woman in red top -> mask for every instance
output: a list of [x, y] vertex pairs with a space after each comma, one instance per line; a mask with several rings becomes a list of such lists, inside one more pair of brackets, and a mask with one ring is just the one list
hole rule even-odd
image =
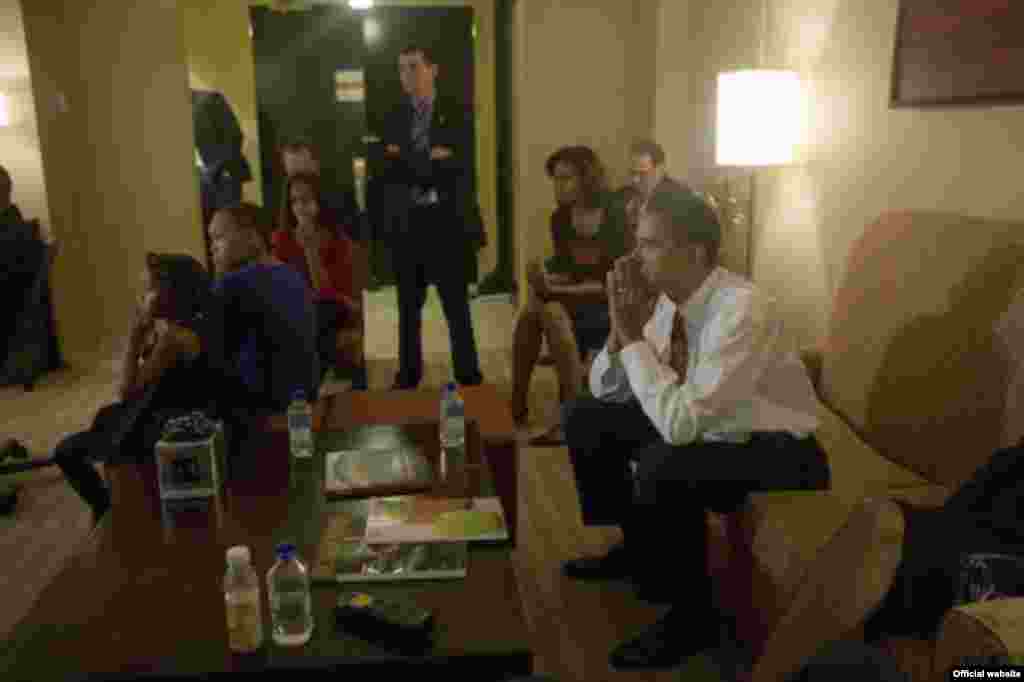
[[311, 288], [316, 306], [318, 326], [318, 348], [323, 372], [332, 363], [337, 330], [359, 313], [360, 305], [355, 299], [353, 276], [353, 245], [342, 226], [338, 225], [322, 200], [320, 179], [316, 174], [300, 173], [288, 179], [278, 227], [272, 236], [273, 255], [279, 260], [290, 265], [303, 274]]

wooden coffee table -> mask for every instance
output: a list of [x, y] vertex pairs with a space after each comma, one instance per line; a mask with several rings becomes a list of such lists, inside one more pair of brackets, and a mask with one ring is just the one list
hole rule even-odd
[[[109, 468], [115, 506], [87, 547], [75, 555], [48, 586], [0, 650], [0, 679], [65, 679], [86, 673], [161, 672], [180, 674], [368, 666], [366, 672], [417, 672], [425, 665], [442, 667], [435, 675], [455, 679], [495, 680], [532, 671], [532, 652], [509, 544], [472, 544], [466, 579], [363, 585], [355, 588], [384, 596], [405, 597], [436, 612], [436, 637], [431, 651], [410, 657], [336, 629], [332, 612], [340, 587], [313, 585], [315, 629], [310, 643], [298, 648], [277, 647], [270, 638], [265, 583], [263, 598], [265, 645], [259, 654], [238, 657], [228, 651], [222, 585], [226, 548], [236, 544], [250, 545], [255, 569], [262, 578], [272, 564], [274, 543], [287, 539], [296, 542], [308, 563], [313, 558], [326, 501], [321, 491], [323, 446], [331, 441], [332, 431], [364, 423], [410, 424], [410, 430], [423, 434], [440, 396], [411, 392], [359, 393], [337, 395], [317, 406], [318, 452], [311, 463], [292, 467], [282, 419], [271, 420], [270, 428], [242, 449], [245, 465], [236, 462], [225, 495], [208, 512], [178, 517], [172, 524], [162, 515], [153, 462]], [[474, 390], [465, 389], [469, 427], [467, 449], [478, 448], [481, 461], [500, 463], [489, 472], [494, 491], [506, 500], [510, 485], [499, 472], [515, 471], [514, 440], [505, 442], [499, 402], [488, 407], [486, 387], [478, 387], [484, 398], [474, 402]], [[514, 514], [506, 501], [506, 516]]]

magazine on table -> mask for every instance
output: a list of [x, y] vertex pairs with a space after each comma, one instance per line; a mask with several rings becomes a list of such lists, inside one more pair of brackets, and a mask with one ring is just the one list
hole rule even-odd
[[324, 514], [324, 522], [318, 548], [311, 564], [311, 578], [316, 581], [333, 583], [452, 579], [465, 576], [468, 557], [466, 543], [423, 543], [380, 545], [366, 545], [362, 530], [351, 513], [341, 512]]
[[370, 546], [360, 540], [338, 544], [333, 560], [333, 579], [339, 583], [453, 579], [465, 577], [468, 556], [466, 542], [376, 545]]
[[324, 489], [326, 494], [337, 497], [353, 497], [410, 493], [427, 490], [434, 484], [435, 478], [433, 467], [426, 457], [419, 451], [406, 448], [374, 449], [342, 450], [327, 453], [325, 459]]
[[373, 498], [369, 501], [365, 540], [367, 544], [421, 543], [489, 541], [503, 541], [509, 539], [504, 513], [500, 500], [496, 497], [480, 498], [448, 498], [411, 495]]

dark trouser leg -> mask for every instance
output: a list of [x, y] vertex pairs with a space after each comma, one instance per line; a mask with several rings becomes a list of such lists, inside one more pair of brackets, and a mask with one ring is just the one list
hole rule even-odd
[[635, 449], [660, 440], [660, 436], [636, 400], [625, 403], [604, 402], [586, 395], [562, 405], [562, 422], [571, 461], [574, 470], [584, 525], [618, 525], [625, 519], [632, 504], [632, 481], [628, 462], [631, 452]]
[[[814, 438], [797, 439], [785, 433], [755, 433], [747, 444], [701, 442], [683, 446], [674, 446], [660, 442], [634, 453], [636, 469], [632, 511], [624, 527], [627, 545], [637, 562], [636, 583], [639, 591], [645, 598], [672, 603], [692, 602], [695, 598], [707, 597], [706, 606], [710, 607], [711, 582], [706, 570], [707, 560], [706, 511], [728, 512], [737, 509], [752, 491], [824, 488], [828, 482], [827, 459]], [[666, 561], [667, 528], [671, 544], [685, 551], [680, 561]]]
[[110, 494], [92, 462], [94, 458], [98, 458], [106, 453], [99, 450], [104, 447], [110, 447], [101, 434], [90, 431], [85, 431], [70, 435], [61, 441], [56, 448], [54, 454], [55, 463], [61, 468], [67, 481], [91, 508], [97, 520], [110, 506]]
[[467, 283], [461, 271], [457, 271], [450, 274], [438, 273], [434, 281], [439, 294], [449, 329], [455, 379], [461, 385], [478, 385], [483, 380], [479, 365], [479, 360], [470, 311]]
[[902, 503], [905, 525], [902, 559], [892, 586], [880, 607], [866, 622], [866, 636], [873, 640], [888, 635], [914, 635], [927, 637], [935, 632], [945, 611], [952, 607], [955, 597], [961, 555], [972, 553], [1001, 553], [1018, 554], [1024, 551], [1016, 532], [1019, 523], [1015, 508], [1003, 510], [994, 506], [998, 500], [1016, 496], [1016, 490], [1024, 473], [1024, 448], [1018, 446], [999, 450], [938, 509], [917, 508]]
[[329, 368], [335, 364], [337, 330], [344, 319], [345, 311], [340, 305], [333, 301], [324, 301], [316, 303], [317, 337], [317, 344], [320, 361], [320, 375], [321, 381]]
[[396, 245], [394, 251], [394, 260], [399, 312], [399, 371], [395, 382], [401, 386], [416, 387], [422, 378], [422, 308], [426, 299], [427, 283], [424, 269], [414, 241], [408, 240]]
[[750, 491], [818, 487], [828, 480], [826, 457], [812, 437], [800, 441], [785, 433], [756, 433], [747, 444], [707, 443], [673, 446], [662, 441], [635, 452], [634, 498], [630, 516], [624, 527], [630, 558], [634, 563], [633, 576], [639, 595], [646, 600], [672, 603], [675, 607], [634, 639], [624, 642], [612, 652], [611, 661], [615, 668], [656, 667], [672, 665], [697, 652], [720, 642], [722, 623], [716, 612], [711, 579], [706, 570], [707, 557], [706, 516], [707, 509], [723, 512], [735, 510]]

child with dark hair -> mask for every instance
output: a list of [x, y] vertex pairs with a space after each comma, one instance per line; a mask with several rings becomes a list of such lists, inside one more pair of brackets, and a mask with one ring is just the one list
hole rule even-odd
[[209, 351], [216, 342], [216, 323], [210, 277], [200, 263], [188, 255], [148, 253], [143, 274], [144, 290], [130, 328], [119, 390], [122, 399], [101, 409], [88, 430], [67, 436], [56, 446], [54, 458], [70, 484], [92, 508], [96, 524], [110, 506], [110, 495], [91, 461], [115, 463], [121, 460], [137, 460], [150, 456], [166, 418], [172, 414], [210, 407], [212, 394], [203, 390], [209, 376]]

